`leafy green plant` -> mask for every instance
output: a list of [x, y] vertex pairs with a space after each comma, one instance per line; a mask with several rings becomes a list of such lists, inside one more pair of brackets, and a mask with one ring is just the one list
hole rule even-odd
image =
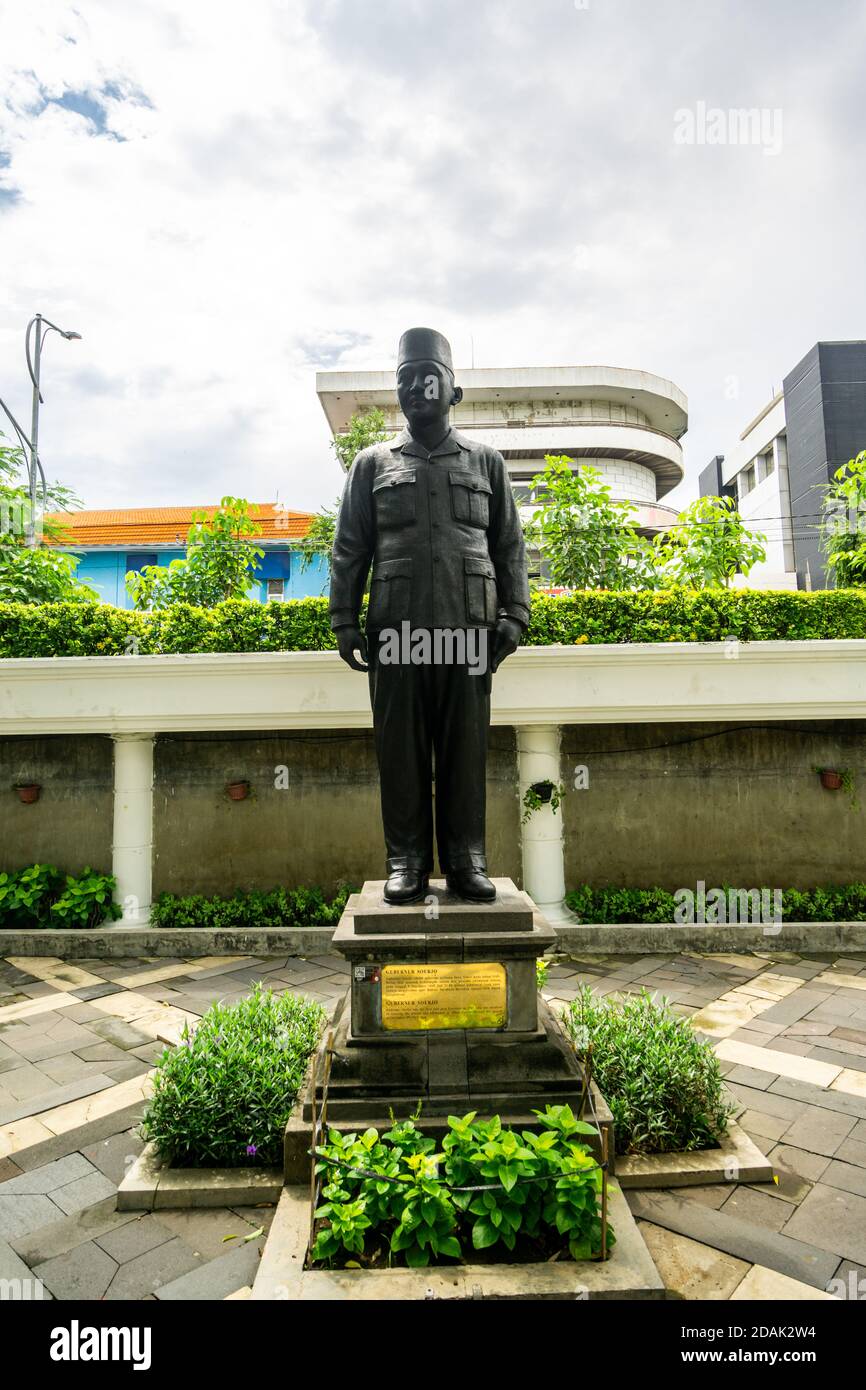
[[546, 456], [544, 470], [531, 481], [540, 503], [524, 529], [528, 546], [541, 552], [553, 584], [579, 589], [601, 589], [610, 590], [657, 587], [658, 580], [654, 570], [652, 545], [637, 530], [637, 511], [631, 502], [615, 500], [602, 472], [588, 464], [577, 465], [567, 456]]
[[143, 1136], [156, 1144], [159, 1154], [178, 1167], [206, 1167], [271, 1166], [281, 1164], [284, 1129], [327, 1016], [318, 1002], [291, 995], [278, 995], [257, 985], [249, 996], [231, 1005], [213, 1004], [193, 1032], [185, 1028], [180, 1045], [163, 1053], [156, 1067], [153, 1092], [142, 1123]]
[[732, 1105], [725, 1098], [721, 1067], [710, 1042], [697, 1037], [687, 1020], [673, 1013], [666, 1002], [656, 1002], [647, 992], [621, 1001], [595, 997], [586, 985], [563, 1012], [567, 1030], [579, 1052], [591, 1047], [593, 1077], [612, 1111], [617, 1154], [647, 1154], [688, 1151], [716, 1146], [726, 1132]]
[[753, 566], [766, 558], [765, 535], [753, 531], [741, 520], [735, 499], [729, 497], [705, 496], [697, 499], [681, 512], [675, 525], [654, 538], [655, 559], [665, 582], [700, 589], [728, 588], [737, 572], [747, 576]]
[[67, 875], [63, 890], [50, 907], [51, 926], [84, 929], [100, 925], [107, 917], [114, 921], [122, 916], [122, 909], [112, 900], [116, 882], [114, 876], [101, 874], [87, 867], [79, 876]]
[[822, 500], [821, 547], [827, 559], [827, 566], [838, 586], [866, 586], [866, 450], [862, 452], [835, 471], [831, 483], [826, 486]]
[[[329, 1176], [322, 1193], [325, 1200], [316, 1210], [317, 1231], [311, 1259], [328, 1262], [358, 1256], [370, 1263], [378, 1256], [390, 1265], [398, 1257], [414, 1268], [443, 1259], [460, 1259], [501, 1245], [509, 1253], [535, 1245], [535, 1258], [548, 1258], [551, 1246], [568, 1249], [573, 1259], [587, 1259], [598, 1253], [601, 1241], [601, 1219], [598, 1200], [602, 1172], [580, 1139], [597, 1133], [592, 1126], [576, 1119], [568, 1106], [551, 1106], [537, 1114], [540, 1133], [503, 1128], [499, 1116], [479, 1121], [476, 1112], [450, 1118], [440, 1152], [411, 1119], [396, 1123], [382, 1136], [372, 1127], [361, 1136], [330, 1130], [327, 1144], [320, 1147], [317, 1171]], [[608, 1227], [608, 1245], [614, 1244], [614, 1234]]]
[[111, 900], [117, 883], [113, 876], [99, 873], [87, 867], [78, 875], [64, 874], [52, 865], [36, 864], [14, 873], [0, 873], [0, 927], [26, 929], [50, 927], [69, 927], [88, 928], [98, 925], [108, 917], [115, 919], [121, 915], [121, 910]]
[[[560, 596], [537, 593], [532, 595], [529, 626], [523, 643], [528, 646], [613, 644], [676, 641], [724, 643], [728, 641], [866, 639], [866, 589], [799, 591], [720, 590], [669, 588], [656, 592], [591, 590]], [[0, 602], [0, 658], [173, 654], [192, 652], [319, 651], [336, 649], [325, 597], [267, 603], [231, 599], [212, 608], [181, 602], [149, 613], [120, 609], [110, 605], [60, 602], [38, 605]]]
[[555, 814], [559, 809], [564, 795], [564, 787], [562, 783], [553, 783], [550, 779], [542, 782], [531, 784], [525, 791], [522, 802], [523, 808], [522, 823], [526, 823], [534, 812], [548, 805]]
[[36, 864], [15, 873], [0, 873], [0, 927], [22, 927], [31, 929], [50, 926], [50, 909], [60, 890], [65, 877], [52, 865]]
[[[65, 540], [68, 534], [57, 516], [37, 516], [39, 544], [32, 550], [27, 543], [27, 528], [30, 515], [29, 483], [25, 482], [27, 466], [23, 451], [19, 446], [9, 447], [0, 431], [0, 603], [20, 603], [28, 605], [52, 604], [56, 602], [93, 603], [99, 599], [97, 593], [74, 578], [80, 556], [51, 548], [43, 542]], [[80, 501], [72, 490], [55, 482], [45, 489], [44, 504], [68, 512], [80, 506]]]
[[151, 909], [151, 926], [164, 928], [211, 928], [228, 927], [239, 929], [268, 926], [290, 927], [328, 925], [338, 922], [350, 893], [356, 890], [345, 884], [330, 901], [318, 887], [278, 888], [268, 892], [239, 890], [230, 898], [195, 895], [180, 896], [164, 893], [158, 897]]
[[137, 610], [163, 609], [180, 601], [211, 608], [227, 600], [242, 600], [254, 579], [257, 563], [264, 555], [264, 550], [252, 544], [252, 538], [260, 534], [262, 529], [250, 514], [249, 502], [226, 495], [212, 516], [203, 511], [196, 512], [187, 537], [185, 558], [172, 560], [168, 566], [146, 566], [139, 572], [130, 572], [126, 578], [126, 586]]
[[544, 988], [548, 981], [549, 972], [551, 965], [551, 961], [544, 958], [538, 958], [536, 961], [536, 978], [537, 988], [540, 990]]

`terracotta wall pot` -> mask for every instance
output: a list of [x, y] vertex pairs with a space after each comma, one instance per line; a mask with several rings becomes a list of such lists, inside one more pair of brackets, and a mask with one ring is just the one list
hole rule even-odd
[[41, 790], [40, 784], [16, 784], [15, 789], [20, 801], [24, 804], [32, 804], [38, 801]]
[[241, 801], [248, 798], [250, 791], [250, 785], [249, 781], [240, 781], [227, 784], [226, 789], [229, 798], [234, 801]]
[[819, 772], [821, 783], [824, 788], [832, 790], [841, 789], [843, 784], [841, 775], [837, 771], [826, 769]]

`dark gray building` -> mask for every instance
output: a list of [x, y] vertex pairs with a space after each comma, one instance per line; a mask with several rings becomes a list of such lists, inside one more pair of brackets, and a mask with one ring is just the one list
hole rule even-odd
[[827, 586], [827, 575], [819, 540], [822, 489], [836, 470], [866, 448], [866, 341], [818, 342], [784, 378], [782, 391], [746, 428], [727, 458], [717, 455], [699, 475], [700, 495], [735, 495], [743, 518], [768, 537], [768, 561], [751, 572], [748, 584], [769, 587], [821, 588]]

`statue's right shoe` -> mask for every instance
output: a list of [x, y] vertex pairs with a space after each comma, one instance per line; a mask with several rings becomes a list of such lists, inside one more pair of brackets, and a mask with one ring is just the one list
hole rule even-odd
[[427, 891], [428, 883], [428, 875], [418, 870], [407, 868], [403, 868], [392, 872], [387, 879], [384, 889], [384, 897], [387, 902], [393, 905], [404, 905], [413, 903], [422, 899]]

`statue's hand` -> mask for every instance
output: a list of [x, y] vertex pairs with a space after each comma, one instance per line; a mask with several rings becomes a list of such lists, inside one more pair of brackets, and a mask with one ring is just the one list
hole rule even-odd
[[367, 664], [363, 664], [357, 660], [355, 653], [360, 650], [362, 663], [368, 663], [368, 650], [366, 638], [357, 626], [348, 625], [337, 628], [335, 634], [341, 659], [354, 670], [361, 672], [365, 672], [369, 669]]
[[492, 671], [496, 672], [503, 661], [517, 650], [523, 633], [522, 625], [514, 619], [507, 617], [501, 617], [497, 622], [493, 637], [493, 648]]

